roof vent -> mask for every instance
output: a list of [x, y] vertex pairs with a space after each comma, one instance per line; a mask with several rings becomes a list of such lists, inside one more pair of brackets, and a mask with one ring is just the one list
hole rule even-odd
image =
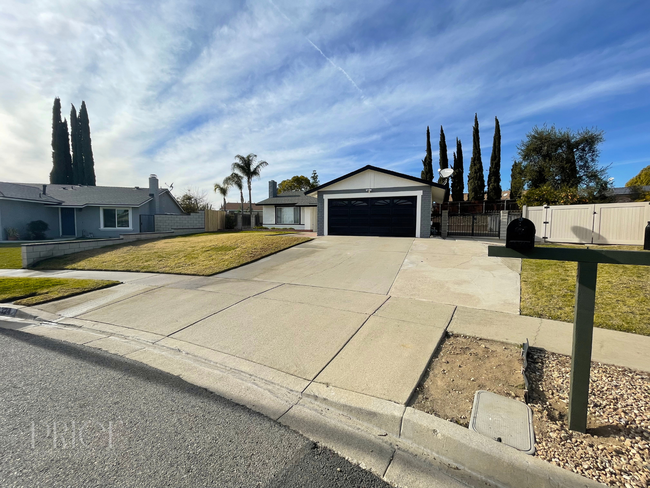
[[135, 189], [138, 190], [141, 188], [139, 186], [135, 186]]

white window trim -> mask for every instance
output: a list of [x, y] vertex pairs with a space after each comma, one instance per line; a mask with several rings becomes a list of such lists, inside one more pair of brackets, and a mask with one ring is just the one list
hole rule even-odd
[[366, 198], [379, 198], [405, 196], [417, 196], [416, 221], [416, 238], [421, 238], [421, 204], [423, 192], [422, 190], [415, 191], [410, 191], [370, 192], [356, 193], [334, 194], [327, 194], [323, 195], [324, 203], [324, 224], [323, 235], [328, 236], [328, 200], [333, 199]]
[[[109, 206], [111, 207], [100, 207], [100, 226], [99, 230], [112, 231], [133, 230], [132, 219], [133, 213], [132, 208], [126, 207], [115, 207]], [[104, 227], [104, 223], [103, 214], [104, 209], [124, 210], [128, 210], [129, 216], [129, 227], [114, 227], [110, 228]]]

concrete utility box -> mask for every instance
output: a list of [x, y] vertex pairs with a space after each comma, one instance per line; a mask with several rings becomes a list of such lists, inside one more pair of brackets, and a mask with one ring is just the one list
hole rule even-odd
[[517, 400], [512, 399], [483, 390], [478, 390], [475, 395], [469, 426], [472, 430], [530, 455], [534, 454], [535, 450], [534, 444], [535, 442], [531, 409], [525, 404]]

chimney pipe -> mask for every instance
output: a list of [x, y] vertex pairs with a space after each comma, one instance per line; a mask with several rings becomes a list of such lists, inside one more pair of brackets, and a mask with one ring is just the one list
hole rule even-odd
[[158, 214], [160, 209], [159, 204], [159, 183], [156, 174], [151, 174], [149, 178], [149, 196], [153, 198], [152, 205], [151, 203], [152, 214]]
[[42, 191], [43, 195], [46, 195], [46, 186], [48, 185], [44, 184], [42, 186]]
[[276, 181], [272, 180], [270, 180], [269, 183], [269, 198], [272, 198], [277, 196], [277, 185]]

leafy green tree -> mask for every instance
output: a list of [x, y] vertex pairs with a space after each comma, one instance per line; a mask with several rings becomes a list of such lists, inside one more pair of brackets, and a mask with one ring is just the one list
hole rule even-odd
[[554, 188], [550, 183], [548, 183], [540, 187], [528, 190], [524, 193], [518, 201], [518, 205], [521, 207], [525, 205], [531, 206], [552, 205], [566, 205], [590, 203], [599, 199], [590, 188], [565, 187], [558, 189]]
[[535, 126], [517, 146], [518, 158], [523, 163], [524, 181], [526, 190], [535, 189], [547, 185], [557, 190], [568, 188], [588, 189], [587, 194], [592, 195], [597, 199], [604, 199], [610, 184], [607, 179], [607, 167], [600, 167], [598, 161], [600, 153], [599, 146], [604, 140], [603, 132], [595, 129], [585, 129], [575, 132], [570, 129], [561, 130], [553, 126], [549, 127], [545, 125], [541, 127]]
[[70, 132], [72, 155], [72, 164], [73, 184], [81, 185], [85, 185], [85, 169], [83, 161], [83, 157], [81, 141], [81, 128], [75, 107], [71, 104], [70, 123]]
[[284, 193], [292, 191], [307, 191], [314, 187], [310, 179], [304, 176], [293, 176], [292, 178], [281, 181], [278, 187], [278, 194]]
[[223, 203], [222, 210], [226, 212], [226, 206], [227, 202], [226, 198], [228, 194], [230, 187], [230, 186], [226, 177], [222, 184], [216, 183], [214, 185], [214, 192], [219, 194], [221, 195], [223, 199]]
[[510, 194], [510, 199], [517, 200], [521, 198], [524, 185], [523, 167], [521, 162], [514, 161], [511, 169]]
[[[441, 170], [445, 169], [449, 167], [446, 140], [444, 132], [442, 125], [440, 130], [439, 151], [439, 165]], [[444, 178], [441, 176], [438, 177], [438, 183], [445, 182], [446, 190], [444, 200], [447, 201], [449, 200], [449, 178]]]
[[210, 210], [212, 206], [208, 199], [206, 192], [202, 192], [197, 189], [188, 188], [188, 190], [177, 200], [182, 210], [186, 213], [194, 213], [203, 210]]
[[457, 137], [456, 142], [456, 151], [454, 154], [454, 165], [453, 169], [451, 189], [453, 201], [462, 202], [464, 199], [464, 167], [462, 147], [461, 141]]
[[426, 146], [426, 153], [425, 157], [422, 161], [423, 165], [423, 169], [421, 173], [421, 179], [429, 182], [433, 182], [434, 177], [432, 163], [432, 153], [430, 139], [430, 133], [429, 128], [427, 125]]
[[253, 179], [261, 177], [261, 170], [269, 164], [265, 161], [257, 162], [257, 155], [252, 153], [244, 157], [244, 156], [239, 155], [234, 156], [236, 161], [232, 164], [232, 172], [240, 174], [247, 183], [249, 195], [249, 210], [251, 218], [251, 226], [253, 222], [252, 195], [252, 183]]
[[84, 174], [84, 182], [78, 184], [84, 184], [88, 186], [96, 186], [96, 180], [94, 168], [94, 160], [91, 141], [90, 132], [89, 119], [85, 101], [83, 101], [79, 112], [78, 121], [80, 128], [80, 140], [81, 152], [83, 156]]
[[53, 166], [50, 175], [50, 183], [55, 184], [68, 184], [72, 183], [71, 175], [68, 166], [68, 159], [71, 163], [67, 126], [67, 122], [62, 121], [61, 116], [61, 106], [60, 99], [56, 97], [53, 104], [52, 137], [52, 158]]
[[244, 208], [244, 201], [243, 188], [244, 182], [243, 177], [239, 174], [234, 172], [224, 179], [223, 183], [227, 188], [233, 187], [240, 191], [241, 213], [243, 216]]
[[487, 195], [487, 201], [497, 201], [501, 200], [502, 191], [501, 184], [500, 166], [501, 162], [501, 142], [500, 125], [497, 117], [495, 117], [495, 130], [493, 140], [492, 152], [490, 160], [490, 164], [488, 176]]
[[311, 187], [310, 189], [316, 188], [316, 187], [320, 186], [320, 183], [318, 175], [316, 170], [314, 170], [312, 171], [311, 180]]
[[644, 168], [635, 176], [628, 181], [625, 185], [626, 187], [639, 186], [650, 186], [650, 164]]
[[477, 115], [476, 113], [473, 129], [473, 150], [469, 169], [468, 182], [468, 201], [484, 201], [485, 183], [481, 154], [480, 144], [479, 125]]

